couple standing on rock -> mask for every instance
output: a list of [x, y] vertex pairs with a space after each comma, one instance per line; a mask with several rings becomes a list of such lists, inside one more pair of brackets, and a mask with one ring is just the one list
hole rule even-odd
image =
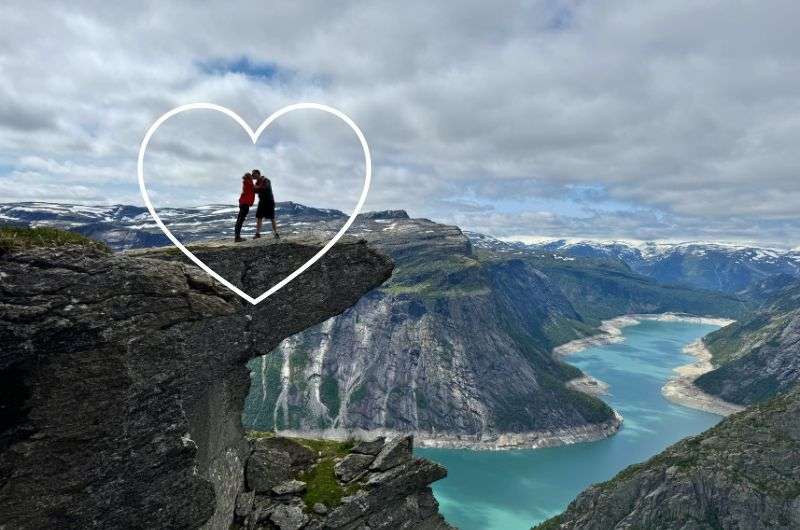
[[250, 208], [254, 203], [256, 193], [258, 194], [259, 202], [256, 213], [256, 231], [253, 239], [261, 238], [260, 232], [263, 219], [268, 218], [271, 222], [274, 238], [279, 239], [275, 218], [275, 203], [270, 181], [267, 177], [262, 175], [257, 168], [242, 177], [243, 183], [242, 192], [239, 199], [239, 211], [235, 226], [235, 242], [242, 242], [241, 229]]

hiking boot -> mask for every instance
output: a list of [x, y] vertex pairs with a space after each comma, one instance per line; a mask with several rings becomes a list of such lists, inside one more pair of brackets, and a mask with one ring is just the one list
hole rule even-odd
[[254, 234], [253, 239], [257, 239], [261, 238], [261, 237], [260, 233], [255, 233], [255, 236]]
[[280, 239], [280, 237], [278, 233], [274, 233], [274, 238], [276, 239]]
[[236, 237], [235, 238], [235, 242], [240, 242], [244, 241], [244, 239], [238, 236]]

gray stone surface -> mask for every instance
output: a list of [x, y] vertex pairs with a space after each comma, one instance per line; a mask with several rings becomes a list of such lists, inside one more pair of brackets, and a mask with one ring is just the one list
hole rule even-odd
[[[308, 484], [292, 479], [266, 493], [246, 492], [240, 494], [239, 506], [252, 505], [252, 511], [247, 513], [237, 510], [234, 526], [248, 530], [270, 527], [265, 521], [283, 528], [296, 528], [298, 524], [306, 524], [304, 528], [381, 529], [446, 529], [450, 527], [438, 512], [438, 504], [431, 493], [430, 484], [446, 476], [446, 470], [436, 463], [411, 457], [403, 463], [385, 471], [371, 471], [365, 467], [361, 472], [362, 478], [349, 482], [333, 477], [342, 493], [351, 492], [339, 501], [329, 498], [330, 506], [317, 502], [310, 507], [305, 504], [306, 499], [321, 492], [315, 489], [316, 480], [309, 480]], [[330, 465], [340, 452], [329, 449], [319, 452], [312, 468], [323, 473], [331, 473]], [[278, 437], [272, 438], [274, 446], [298, 443], [290, 439]], [[375, 458], [369, 455], [350, 452], [344, 456], [344, 460], [354, 457], [359, 460]], [[293, 474], [291, 464], [286, 463], [286, 474]], [[331, 490], [330, 482], [326, 481], [326, 496]]]
[[348, 455], [335, 465], [334, 468], [337, 478], [343, 482], [349, 482], [363, 475], [367, 470], [375, 458], [374, 456], [354, 453]]
[[254, 441], [252, 453], [248, 459], [245, 470], [246, 487], [259, 493], [265, 493], [270, 491], [276, 486], [297, 476], [299, 472], [308, 468], [316, 460], [313, 451], [289, 439], [280, 437], [268, 437]]
[[412, 458], [413, 436], [402, 436], [393, 438], [387, 441], [385, 445], [370, 466], [370, 470], [385, 471], [408, 461]]
[[[81, 247], [0, 252], [0, 385], [7, 396], [0, 436], [0, 526], [18, 529], [61, 528], [164, 528], [226, 528], [235, 512], [237, 495], [244, 482], [244, 461], [249, 449], [242, 436], [240, 416], [249, 384], [247, 360], [270, 351], [283, 339], [343, 311], [390, 276], [392, 262], [369, 249], [363, 241], [342, 240], [323, 259], [265, 302], [253, 307], [216, 284], [200, 269], [187, 265], [174, 249], [127, 255], [107, 254]], [[207, 245], [196, 250], [209, 265], [251, 293], [259, 293], [318, 251], [321, 240], [263, 240], [241, 245]]]
[[301, 493], [306, 490], [306, 483], [300, 480], [292, 479], [293, 480], [288, 480], [277, 485], [272, 488], [272, 492], [276, 495], [285, 495], [296, 494]]
[[297, 505], [286, 505], [280, 504], [273, 509], [270, 515], [270, 520], [281, 530], [299, 530], [308, 522], [309, 518], [303, 511], [301, 507]]
[[[423, 491], [432, 483], [446, 476], [446, 470], [441, 465], [422, 459], [412, 459], [404, 464], [382, 473], [371, 474], [367, 480], [366, 488], [348, 502], [331, 511], [326, 521], [328, 525], [334, 528], [354, 528], [360, 523], [366, 523], [368, 518], [381, 511], [391, 506], [395, 510], [401, 509], [407, 497]], [[422, 521], [422, 514], [411, 520]], [[404, 526], [389, 526], [386, 528], [401, 528]]]
[[362, 454], [375, 456], [383, 449], [386, 438], [384, 437], [379, 437], [372, 440], [364, 440], [360, 441], [353, 447], [352, 452]]
[[269, 450], [255, 451], [248, 460], [245, 470], [246, 485], [248, 489], [252, 490], [258, 493], [265, 493], [271, 491], [274, 486], [287, 480], [292, 476], [291, 460], [287, 454], [279, 451], [267, 449]]
[[729, 417], [713, 428], [700, 435], [682, 440], [644, 463], [629, 467], [610, 481], [590, 487], [578, 496], [561, 515], [540, 525], [542, 529], [572, 529], [593, 530], [646, 528], [656, 530], [705, 530], [728, 529], [751, 530], [776, 529], [788, 530], [800, 528], [800, 387], [796, 387], [788, 393]]

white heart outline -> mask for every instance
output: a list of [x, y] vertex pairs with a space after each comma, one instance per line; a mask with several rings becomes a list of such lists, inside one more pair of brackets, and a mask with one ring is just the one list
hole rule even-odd
[[[336, 108], [314, 102], [302, 102], [283, 107], [267, 117], [255, 131], [235, 112], [225, 107], [210, 103], [194, 103], [178, 106], [160, 116], [147, 131], [140, 145], [137, 168], [140, 191], [147, 208], [158, 226], [172, 242], [179, 249], [198, 266], [229, 289], [253, 305], [259, 303], [282, 288], [319, 260], [344, 235], [360, 212], [366, 199], [371, 181], [372, 167], [370, 150], [365, 137], [360, 129], [350, 117]], [[256, 298], [251, 297], [207, 266], [181, 243], [164, 224], [153, 207], [145, 186], [143, 169], [145, 152], [151, 138], [160, 125], [173, 116], [183, 112], [197, 109], [204, 109], [218, 111], [235, 120], [248, 134], [255, 146], [262, 132], [275, 120], [283, 115], [296, 110], [309, 109], [324, 111], [337, 117], [346, 123], [355, 133], [361, 143], [365, 160], [365, 179], [360, 198], [347, 221], [330, 241], [308, 261], [281, 281]]]

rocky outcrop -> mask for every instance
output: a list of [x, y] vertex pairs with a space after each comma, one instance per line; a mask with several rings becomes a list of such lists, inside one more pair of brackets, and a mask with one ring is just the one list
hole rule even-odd
[[277, 429], [285, 434], [342, 437], [352, 430], [366, 435], [414, 433], [420, 445], [475, 446], [498, 448], [541, 446], [543, 438], [564, 444], [576, 432], [586, 432], [591, 438], [614, 432], [618, 424], [612, 411], [599, 400], [565, 387], [563, 383], [581, 372], [550, 356], [551, 337], [558, 333], [570, 334], [583, 325], [570, 303], [546, 276], [516, 256], [481, 258], [458, 228], [420, 220], [394, 218], [373, 220], [365, 237], [396, 260], [398, 267], [390, 282], [363, 298], [353, 309], [284, 342], [276, 353], [251, 364], [254, 385], [245, 410], [245, 423], [253, 429]]
[[696, 386], [708, 393], [730, 402], [745, 406], [768, 399], [800, 382], [800, 283], [795, 282], [776, 291], [762, 308], [743, 320], [726, 327], [706, 337], [704, 343], [710, 351], [715, 369], [699, 377], [695, 382]]
[[536, 530], [571, 529], [601, 530], [638, 528], [699, 530], [730, 529], [752, 530], [800, 528], [800, 387], [796, 387], [788, 393], [729, 417], [701, 435], [685, 439], [644, 463], [629, 467], [608, 482], [591, 487], [579, 495], [563, 513], [537, 526]]
[[[245, 529], [277, 528], [281, 530], [314, 529], [404, 529], [411, 528], [435, 530], [451, 528], [438, 512], [438, 504], [431, 493], [430, 484], [446, 476], [446, 470], [436, 463], [412, 457], [412, 437], [402, 437], [384, 442], [383, 438], [370, 442], [369, 448], [377, 448], [377, 455], [357, 453], [351, 443], [287, 438], [253, 432], [252, 452], [247, 462], [247, 486], [238, 496], [235, 524]], [[261, 465], [265, 455], [270, 455], [271, 467]], [[262, 484], [280, 483], [268, 490], [261, 489]]]
[[[245, 486], [245, 460], [250, 452], [241, 428], [241, 411], [250, 383], [246, 362], [273, 349], [283, 339], [341, 312], [389, 277], [393, 264], [359, 240], [340, 241], [324, 258], [282, 290], [256, 307], [240, 300], [193, 266], [187, 266], [172, 249], [134, 255], [115, 255], [87, 246], [0, 250], [0, 387], [2, 398], [0, 430], [0, 528], [229, 528], [239, 491]], [[211, 245], [196, 249], [210, 265], [252, 293], [260, 292], [317, 251], [322, 241], [291, 239], [287, 240]]]

